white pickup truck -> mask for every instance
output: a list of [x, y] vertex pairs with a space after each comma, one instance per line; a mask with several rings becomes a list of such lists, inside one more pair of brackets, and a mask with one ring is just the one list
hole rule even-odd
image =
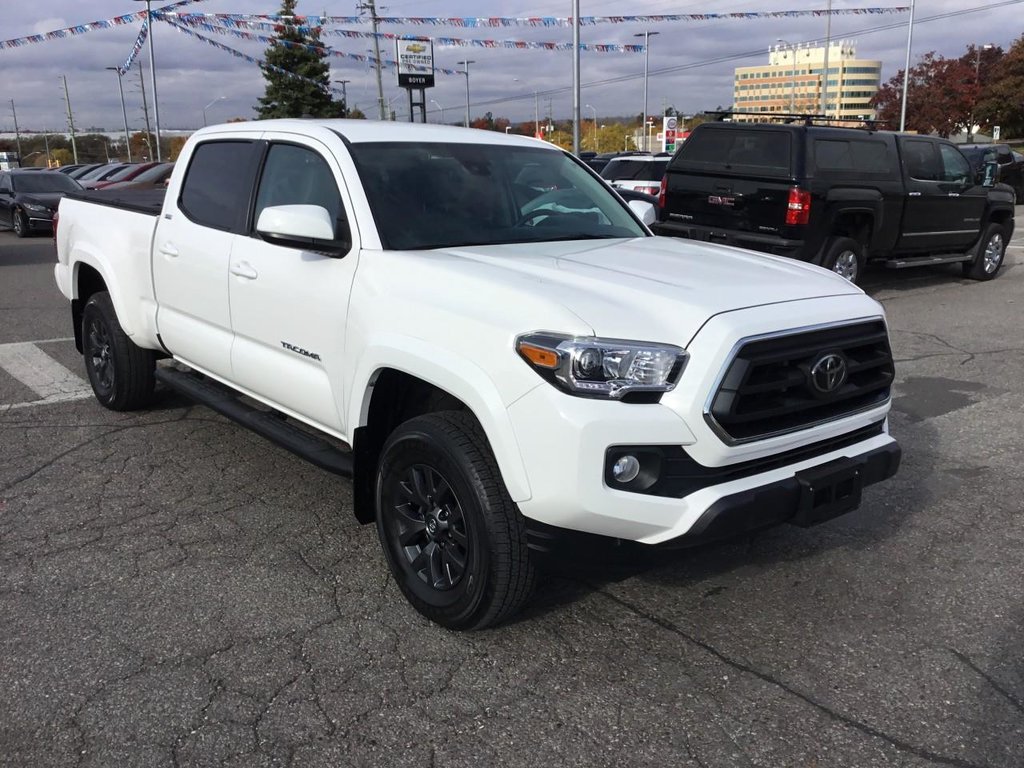
[[200, 130], [185, 145], [163, 199], [98, 192], [63, 199], [56, 228], [58, 286], [71, 303], [75, 337], [98, 402], [114, 410], [142, 409], [152, 398], [156, 381], [185, 393], [328, 470], [352, 477], [355, 516], [363, 523], [375, 522], [388, 565], [410, 604], [430, 619], [453, 629], [481, 628], [509, 618], [532, 592], [538, 560], [581, 532], [651, 545], [682, 546], [786, 522], [809, 526], [856, 508], [863, 487], [894, 475], [901, 452], [886, 428], [894, 371], [882, 307], [843, 278], [812, 266], [726, 247], [652, 236], [635, 212], [578, 160], [545, 142], [477, 130], [364, 121], [285, 120], [224, 125]]

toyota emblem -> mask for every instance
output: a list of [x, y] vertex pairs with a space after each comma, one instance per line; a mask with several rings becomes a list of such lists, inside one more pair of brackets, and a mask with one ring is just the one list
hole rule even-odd
[[810, 370], [810, 379], [813, 386], [817, 391], [823, 394], [831, 394], [838, 390], [846, 381], [848, 373], [847, 362], [841, 354], [832, 352], [823, 354], [814, 362]]

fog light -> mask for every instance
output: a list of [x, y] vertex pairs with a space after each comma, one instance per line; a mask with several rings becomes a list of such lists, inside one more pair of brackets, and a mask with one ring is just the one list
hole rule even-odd
[[640, 462], [634, 455], [624, 455], [617, 459], [613, 465], [612, 470], [613, 477], [617, 482], [624, 483], [628, 483], [636, 479], [640, 471]]

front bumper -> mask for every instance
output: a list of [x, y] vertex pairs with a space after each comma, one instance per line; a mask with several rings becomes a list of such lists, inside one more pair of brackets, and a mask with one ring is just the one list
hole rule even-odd
[[53, 226], [53, 212], [46, 213], [32, 212], [27, 213], [29, 229], [35, 232], [52, 232]]
[[[679, 414], [662, 404], [630, 404], [573, 398], [547, 385], [535, 388], [508, 409], [531, 486], [532, 498], [518, 503], [526, 519], [551, 527], [650, 544], [661, 544], [686, 537], [695, 543], [791, 520], [799, 514], [802, 497], [799, 475], [839, 461], [848, 470], [859, 466], [857, 488], [861, 488], [892, 476], [898, 468], [900, 449], [884, 428], [884, 413], [862, 414], [835, 422], [819, 440], [804, 438], [806, 445], [779, 455], [717, 465], [681, 497], [614, 489], [606, 478], [608, 449], [617, 446], [665, 446], [697, 457], [694, 435]], [[855, 442], [841, 439], [853, 433]]]

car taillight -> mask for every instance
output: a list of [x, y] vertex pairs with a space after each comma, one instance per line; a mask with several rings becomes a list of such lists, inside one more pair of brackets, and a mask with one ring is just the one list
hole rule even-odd
[[667, 176], [662, 178], [658, 192], [658, 204], [660, 208], [664, 208], [666, 201]]
[[808, 225], [811, 206], [811, 194], [807, 191], [795, 187], [790, 189], [788, 199], [786, 217], [785, 222], [787, 226], [796, 225]]

